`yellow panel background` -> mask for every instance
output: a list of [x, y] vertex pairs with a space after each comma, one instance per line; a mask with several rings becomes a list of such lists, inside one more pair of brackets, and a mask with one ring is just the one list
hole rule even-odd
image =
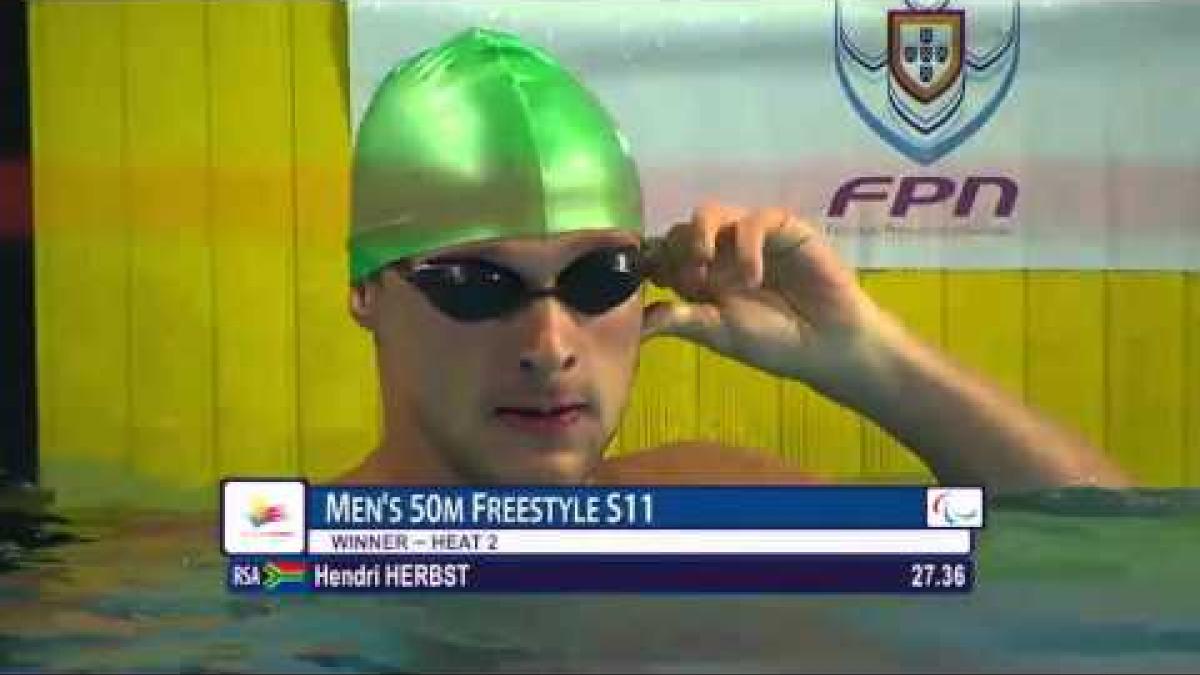
[[[372, 447], [380, 419], [369, 339], [345, 314], [343, 235], [347, 216], [349, 146], [344, 8], [337, 2], [118, 2], [58, 0], [31, 4], [39, 405], [43, 475], [62, 503], [166, 507], [212, 505], [218, 476], [304, 473], [320, 479], [347, 469]], [[1200, 281], [1195, 273], [897, 270], [861, 273], [865, 288], [924, 337], [1102, 444], [1144, 483], [1161, 486], [1200, 483]], [[673, 440], [707, 438], [780, 453], [823, 475], [848, 480], [929, 480], [926, 469], [876, 426], [795, 383], [774, 380], [677, 340], [664, 339], [645, 347], [630, 406], [611, 451], [630, 452]], [[652, 288], [648, 300], [667, 296]]]
[[34, 4], [30, 24], [33, 125], [36, 238], [35, 254], [39, 432], [42, 448], [40, 461], [43, 480], [66, 498], [84, 494], [97, 501], [113, 501], [126, 496], [128, 487], [123, 483], [132, 453], [129, 396], [129, 235], [124, 206], [123, 25], [121, 13], [99, 4]]
[[331, 476], [349, 469], [374, 443], [379, 425], [379, 402], [368, 336], [348, 319], [344, 239], [348, 220], [350, 140], [346, 64], [346, 17], [339, 2], [295, 2], [287, 3], [291, 24], [292, 93], [295, 202], [294, 237], [297, 261], [294, 297], [297, 315], [297, 392], [301, 465], [306, 475]]
[[211, 119], [209, 141], [212, 171], [213, 294], [215, 306], [215, 371], [217, 466], [220, 475], [251, 476], [297, 472], [296, 362], [294, 209], [291, 101], [290, 27], [288, 7], [272, 1], [208, 4], [208, 88]]

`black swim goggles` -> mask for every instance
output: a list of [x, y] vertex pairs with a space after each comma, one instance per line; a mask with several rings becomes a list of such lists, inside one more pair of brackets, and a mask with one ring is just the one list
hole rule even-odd
[[630, 245], [595, 249], [578, 257], [560, 272], [553, 288], [531, 288], [517, 272], [498, 264], [475, 258], [449, 256], [399, 267], [406, 279], [425, 295], [429, 302], [446, 315], [461, 322], [475, 322], [506, 317], [539, 297], [553, 297], [568, 307], [585, 315], [598, 316], [622, 304], [636, 292], [648, 274], [642, 246]]

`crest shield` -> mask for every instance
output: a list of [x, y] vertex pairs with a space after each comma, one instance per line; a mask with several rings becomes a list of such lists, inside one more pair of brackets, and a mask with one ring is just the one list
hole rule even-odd
[[1018, 0], [996, 0], [954, 3], [949, 0], [912, 0], [880, 2], [876, 0], [837, 0], [835, 6], [835, 60], [839, 81], [854, 110], [882, 139], [913, 161], [928, 166], [961, 145], [991, 117], [1010, 89], [1017, 69], [1020, 35]]

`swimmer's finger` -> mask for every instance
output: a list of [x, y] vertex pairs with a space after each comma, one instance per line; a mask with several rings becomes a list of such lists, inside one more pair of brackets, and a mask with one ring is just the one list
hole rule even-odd
[[643, 340], [659, 336], [671, 336], [686, 339], [718, 350], [724, 347], [726, 330], [719, 311], [715, 305], [704, 303], [688, 303], [661, 301], [644, 308], [642, 336]]

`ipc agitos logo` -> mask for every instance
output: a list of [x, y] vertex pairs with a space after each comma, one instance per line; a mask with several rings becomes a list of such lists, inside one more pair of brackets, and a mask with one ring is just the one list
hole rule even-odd
[[977, 528], [983, 526], [983, 494], [980, 488], [933, 488], [927, 490], [927, 527], [952, 527]]
[[883, 4], [861, 0], [837, 0], [835, 7], [835, 62], [839, 80], [851, 105], [865, 123], [894, 148], [918, 164], [928, 165], [955, 149], [987, 122], [1009, 92], [1017, 69], [1020, 41], [1018, 1], [1014, 0], [993, 0], [972, 3], [969, 8], [951, 8], [949, 0], [911, 0]]

